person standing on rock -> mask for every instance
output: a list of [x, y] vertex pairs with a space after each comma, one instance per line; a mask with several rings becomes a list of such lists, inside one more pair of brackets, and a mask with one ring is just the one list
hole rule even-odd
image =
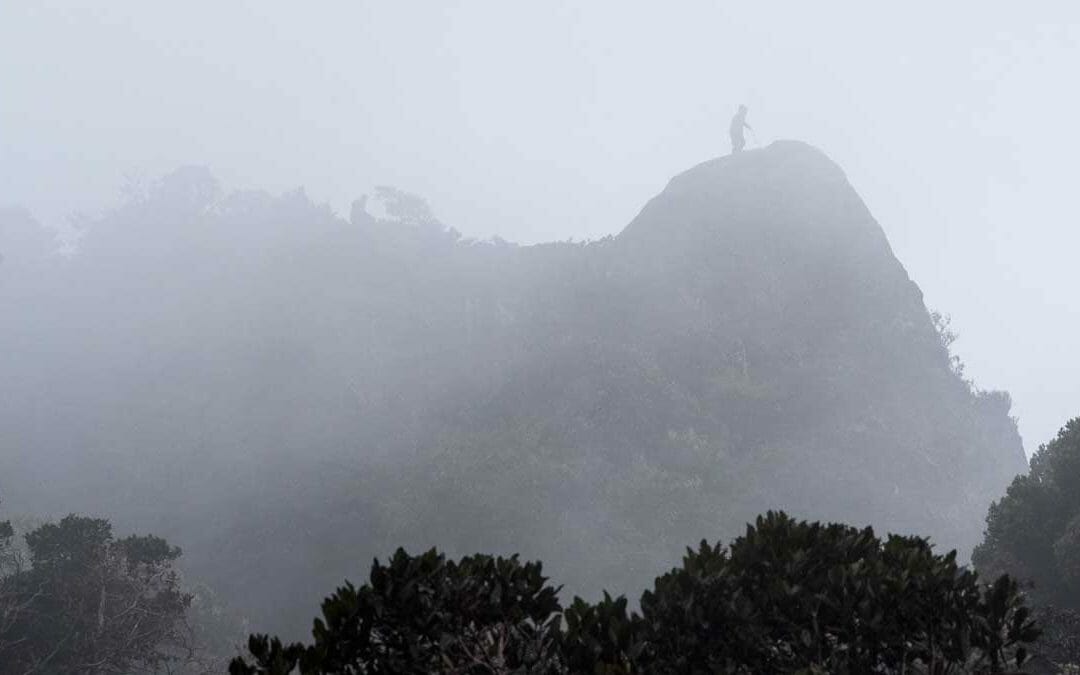
[[732, 146], [732, 154], [739, 152], [745, 147], [746, 142], [743, 130], [745, 128], [753, 131], [751, 126], [746, 121], [747, 107], [744, 105], [740, 105], [730, 124], [730, 134]]

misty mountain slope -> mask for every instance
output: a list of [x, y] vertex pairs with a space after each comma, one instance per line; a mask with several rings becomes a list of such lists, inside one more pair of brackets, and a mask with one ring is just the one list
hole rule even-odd
[[687, 543], [730, 536], [756, 514], [769, 508], [930, 536], [967, 556], [980, 534], [987, 505], [1026, 464], [1005, 393], [976, 393], [958, 376], [917, 288], [890, 249], [883, 232], [835, 164], [805, 143], [783, 142], [705, 163], [678, 176], [617, 236], [586, 244], [557, 243], [525, 247], [462, 240], [417, 210], [399, 209], [395, 218], [342, 220], [302, 195], [222, 194], [206, 171], [185, 168], [92, 225], [70, 262], [28, 266], [0, 292], [7, 352], [21, 356], [1, 363], [3, 382], [17, 382], [0, 414], [10, 452], [0, 453], [0, 485], [9, 508], [30, 512], [88, 511], [161, 534], [185, 548], [185, 565], [268, 630], [299, 630], [331, 585], [363, 573], [371, 556], [438, 545], [452, 552], [513, 551], [545, 560], [549, 573], [574, 592], [636, 591], [678, 558]]
[[[1004, 393], [974, 393], [952, 370], [948, 354], [916, 287], [892, 253], [885, 236], [835, 164], [805, 144], [787, 142], [706, 163], [674, 179], [617, 238], [548, 259], [554, 251], [524, 248], [522, 266], [544, 268], [497, 342], [525, 345], [500, 370], [495, 390], [469, 392], [466, 409], [446, 413], [424, 446], [450, 446], [423, 474], [425, 485], [452, 481], [452, 494], [496, 535], [464, 538], [463, 547], [503, 547], [508, 539], [551, 561], [553, 555], [529, 541], [555, 539], [568, 567], [583, 559], [588, 570], [612, 567], [598, 578], [628, 580], [633, 570], [655, 570], [687, 541], [732, 531], [757, 512], [779, 507], [810, 516], [872, 523], [886, 530], [923, 533], [966, 556], [979, 535], [986, 506], [1026, 463]], [[401, 530], [452, 533], [441, 500]], [[521, 516], [505, 526], [498, 521], [516, 507]], [[448, 428], [467, 439], [447, 441]]]

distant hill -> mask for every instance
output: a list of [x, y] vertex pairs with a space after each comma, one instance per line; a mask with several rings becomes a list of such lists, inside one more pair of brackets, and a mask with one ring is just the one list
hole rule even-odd
[[586, 244], [556, 243], [525, 247], [463, 240], [420, 208], [387, 208], [395, 218], [343, 220], [298, 192], [278, 198], [255, 192], [224, 196], [206, 171], [185, 168], [91, 226], [73, 260], [34, 267], [0, 289], [6, 352], [21, 355], [0, 365], [5, 391], [0, 419], [15, 452], [0, 453], [0, 488], [12, 508], [38, 512], [89, 511], [162, 534], [185, 548], [186, 565], [271, 631], [299, 629], [323, 593], [399, 545], [456, 552], [515, 551], [544, 560], [576, 592], [638, 590], [694, 540], [730, 537], [758, 512], [777, 507], [807, 518], [869, 523], [883, 530], [925, 534], [966, 557], [979, 538], [986, 507], [1026, 465], [1006, 393], [975, 391], [955, 370], [947, 345], [883, 233], [840, 169], [817, 149], [788, 140], [700, 165], [678, 176], [617, 236]]

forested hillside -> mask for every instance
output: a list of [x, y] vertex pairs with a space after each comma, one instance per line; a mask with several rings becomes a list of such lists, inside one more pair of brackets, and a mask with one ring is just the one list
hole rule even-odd
[[772, 509], [926, 535], [966, 556], [977, 541], [987, 506], [1026, 464], [1006, 393], [976, 391], [959, 373], [942, 331], [867, 209], [834, 162], [804, 143], [782, 143], [705, 163], [674, 178], [620, 234], [599, 241], [528, 246], [467, 240], [439, 223], [420, 200], [393, 190], [380, 191], [385, 216], [356, 209], [348, 221], [298, 192], [275, 197], [256, 192], [224, 194], [207, 170], [177, 170], [102, 217], [87, 222], [72, 257], [49, 255], [52, 243], [23, 211], [0, 211], [0, 430], [0, 489], [8, 511], [45, 516], [77, 511], [107, 516], [124, 529], [151, 530], [183, 548], [186, 570], [266, 629], [299, 633], [325, 590], [366, 570], [372, 557], [396, 549], [513, 553], [540, 560], [571, 589], [637, 590], [680, 557], [686, 542], [734, 536], [754, 515]]

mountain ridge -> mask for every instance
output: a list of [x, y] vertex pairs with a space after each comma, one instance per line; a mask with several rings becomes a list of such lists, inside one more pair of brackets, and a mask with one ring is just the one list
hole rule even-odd
[[0, 364], [0, 379], [21, 384], [0, 410], [0, 423], [26, 453], [0, 458], [6, 500], [21, 511], [82, 511], [111, 516], [118, 527], [151, 529], [185, 548], [188, 568], [271, 630], [301, 630], [315, 599], [344, 577], [357, 578], [366, 560], [397, 548], [513, 552], [544, 560], [571, 589], [639, 589], [693, 541], [730, 537], [758, 513], [777, 507], [809, 519], [836, 520], [925, 536], [966, 556], [978, 539], [988, 504], [1026, 464], [1006, 394], [974, 390], [955, 368], [946, 341], [877, 222], [833, 160], [805, 143], [785, 141], [702, 163], [678, 175], [616, 236], [587, 244], [502, 245], [467, 242], [424, 218], [343, 220], [300, 194], [222, 193], [207, 171], [186, 169], [163, 179], [161, 187], [92, 223], [75, 258], [11, 286], [29, 300], [0, 317], [9, 348], [25, 357]]

